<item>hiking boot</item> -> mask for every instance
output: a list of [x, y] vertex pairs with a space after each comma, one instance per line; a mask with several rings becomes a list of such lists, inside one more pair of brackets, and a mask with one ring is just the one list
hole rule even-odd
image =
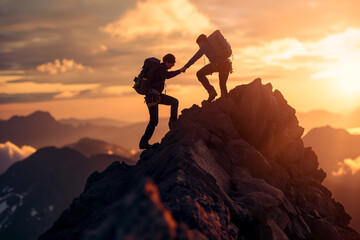
[[207, 102], [210, 102], [214, 100], [217, 95], [217, 93], [215, 89], [213, 87], [212, 90], [209, 91], [209, 96], [207, 100]]
[[221, 97], [226, 98], [228, 95], [228, 93], [224, 91], [221, 92]]
[[139, 146], [140, 149], [145, 149], [145, 150], [149, 149], [153, 149], [157, 147], [159, 144], [159, 143], [152, 144], [152, 145], [148, 143], [140, 143]]

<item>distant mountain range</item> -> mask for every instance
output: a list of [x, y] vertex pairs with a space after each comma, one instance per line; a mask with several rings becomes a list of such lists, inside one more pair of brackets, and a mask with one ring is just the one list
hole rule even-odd
[[62, 119], [58, 120], [59, 123], [69, 125], [76, 127], [83, 125], [88, 125], [107, 126], [112, 126], [121, 128], [122, 127], [129, 125], [131, 125], [131, 123], [125, 121], [121, 121], [105, 118], [84, 119], [69, 118], [65, 119]]
[[[10, 141], [18, 146], [29, 145], [38, 148], [49, 146], [61, 147], [69, 143], [78, 141], [79, 139], [87, 137], [101, 140], [124, 147], [125, 149], [132, 150], [139, 150], [138, 147], [139, 140], [144, 132], [147, 124], [147, 122], [138, 123], [125, 126], [120, 128], [112, 126], [101, 126], [90, 124], [81, 124], [77, 127], [72, 125], [65, 124], [58, 121], [47, 112], [38, 111], [26, 116], [15, 116], [5, 121], [4, 120], [0, 121], [0, 142]], [[161, 118], [158, 126], [152, 139], [152, 141], [159, 141], [165, 134], [168, 131], [167, 120]]]
[[116, 155], [128, 158], [128, 159], [132, 158], [134, 154], [120, 146], [114, 145], [101, 140], [92, 139], [88, 138], [83, 138], [78, 141], [78, 142], [66, 145], [65, 147], [68, 147], [78, 151], [87, 157], [91, 157], [94, 155], [105, 154], [112, 155]]
[[324, 126], [326, 127], [315, 128], [308, 132], [302, 139], [306, 146], [311, 146], [319, 157], [321, 166], [328, 174], [338, 170], [340, 162], [347, 158], [351, 158], [353, 159], [360, 156], [360, 135], [353, 135], [349, 133], [343, 129], [338, 129], [328, 126]]
[[[75, 142], [82, 138], [88, 137], [101, 140], [124, 147], [129, 150], [138, 150], [138, 142], [145, 130], [147, 123], [147, 118], [144, 122], [136, 123], [130, 123], [104, 118], [81, 120], [73, 118], [57, 120], [47, 112], [38, 111], [26, 116], [15, 116], [7, 120], [0, 120], [0, 142], [10, 141], [19, 146], [28, 145], [38, 148], [51, 145], [60, 147], [71, 142]], [[347, 115], [343, 115], [321, 110], [316, 110], [304, 113], [298, 112], [296, 114], [300, 123], [299, 125], [305, 128], [305, 133], [309, 132], [311, 129], [328, 125], [338, 128], [351, 128], [360, 127], [360, 109], [357, 110]], [[167, 119], [161, 118], [151, 141], [154, 142], [159, 142], [164, 135], [168, 132]], [[56, 138], [48, 136], [57, 136]]]
[[62, 211], [69, 206], [74, 197], [77, 197], [83, 191], [86, 181], [90, 174], [96, 171], [101, 172], [113, 162], [118, 161], [134, 164], [134, 162], [123, 157], [112, 155], [98, 155], [88, 158], [73, 149], [67, 148], [46, 147], [39, 150], [28, 158], [13, 165], [0, 177], [0, 239], [23, 240], [23, 239], [34, 240], [44, 231], [49, 228]]
[[360, 170], [359, 170], [353, 174], [351, 167], [344, 164], [345, 159], [349, 158], [354, 160], [360, 156], [360, 135], [353, 135], [343, 129], [336, 129], [329, 126], [325, 127], [315, 128], [310, 131], [302, 138], [305, 146], [311, 146], [318, 157], [320, 167], [324, 169], [327, 174], [324, 184], [326, 186], [332, 191], [336, 199], [344, 205], [346, 210], [350, 213], [353, 219], [351, 222], [351, 226], [360, 231], [360, 205], [359, 207], [360, 197], [359, 193], [360, 191]]

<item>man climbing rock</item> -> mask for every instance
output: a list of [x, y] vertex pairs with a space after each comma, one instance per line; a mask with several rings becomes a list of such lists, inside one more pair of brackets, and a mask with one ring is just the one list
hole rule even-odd
[[232, 72], [232, 64], [229, 58], [232, 53], [231, 48], [229, 44], [221, 34], [219, 29], [212, 34], [208, 38], [206, 35], [202, 34], [197, 38], [196, 42], [200, 48], [184, 67], [183, 69], [184, 71], [196, 62], [200, 58], [205, 54], [208, 59], [209, 59], [210, 63], [206, 65], [197, 72], [197, 78], [208, 92], [209, 96], [207, 100], [209, 103], [216, 98], [217, 93], [214, 87], [210, 84], [208, 79], [206, 76], [211, 74], [215, 72], [219, 72], [219, 81], [222, 98], [223, 97], [227, 96], [227, 90], [226, 83], [230, 72]]
[[158, 111], [159, 109], [158, 104], [171, 105], [171, 111], [169, 123], [169, 128], [171, 128], [177, 119], [178, 107], [178, 100], [175, 98], [162, 93], [164, 89], [166, 79], [169, 79], [174, 77], [181, 73], [184, 69], [173, 71], [167, 71], [175, 65], [175, 56], [169, 53], [163, 57], [163, 62], [156, 69], [152, 78], [150, 91], [145, 95], [145, 101], [147, 105], [150, 115], [150, 119], [144, 134], [141, 139], [139, 145], [139, 149], [145, 149], [154, 148], [159, 144], [157, 143], [150, 145], [149, 141], [153, 134], [156, 126], [158, 125]]

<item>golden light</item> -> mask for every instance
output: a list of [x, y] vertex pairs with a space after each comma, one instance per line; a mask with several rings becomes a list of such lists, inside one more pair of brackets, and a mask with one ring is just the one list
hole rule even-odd
[[181, 33], [185, 35], [195, 35], [206, 30], [212, 29], [213, 27], [209, 19], [203, 14], [188, 0], [175, 0], [171, 1], [163, 0], [148, 0], [144, 1], [138, 1], [135, 8], [129, 10], [117, 20], [100, 29], [122, 41], [130, 41], [138, 38], [142, 38], [151, 36], [170, 35], [176, 33]]
[[359, 170], [360, 172], [360, 157], [358, 157], [355, 159], [348, 158], [344, 160], [343, 161], [338, 163], [339, 168], [337, 171], [333, 171], [332, 174], [334, 176], [340, 176], [348, 174], [351, 172], [352, 175], [356, 174]]
[[339, 62], [329, 66], [329, 69], [326, 70], [317, 74], [317, 76], [329, 80], [329, 84], [333, 84], [336, 90], [339, 91], [348, 97], [356, 96], [356, 95], [360, 94], [360, 67], [359, 69], [360, 63], [358, 62]]

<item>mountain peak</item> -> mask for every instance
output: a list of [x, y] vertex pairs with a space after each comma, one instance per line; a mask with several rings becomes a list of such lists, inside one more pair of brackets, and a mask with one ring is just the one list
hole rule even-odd
[[[210, 121], [215, 132], [221, 128], [226, 131], [226, 135], [220, 133], [220, 137], [228, 138], [238, 135], [266, 156], [271, 158], [278, 157], [285, 151], [288, 151], [287, 146], [295, 141], [299, 142], [304, 130], [300, 125], [295, 115], [295, 109], [289, 106], [283, 96], [278, 90], [272, 91], [272, 85], [269, 83], [264, 86], [259, 78], [247, 85], [240, 85], [230, 91], [227, 98], [221, 98], [214, 102], [210, 103], [206, 103], [200, 108], [194, 105], [192, 108], [184, 110], [177, 125], [181, 125], [181, 129], [188, 128], [196, 122], [204, 126], [209, 126]], [[193, 124], [182, 124], [183, 118], [186, 118], [185, 122], [188, 123], [190, 118]], [[183, 135], [179, 131], [179, 136]], [[184, 131], [186, 134], [190, 131]]]
[[[85, 190], [60, 217], [48, 231], [38, 239], [62, 239], [62, 235], [72, 239], [119, 239], [132, 238], [155, 239], [159, 238], [176, 239], [359, 239], [360, 235], [348, 227], [350, 216], [345, 213], [343, 206], [333, 200], [330, 191], [321, 184], [326, 175], [318, 166], [317, 156], [310, 148], [305, 148], [301, 139], [303, 129], [298, 124], [294, 109], [289, 106], [280, 92], [272, 89], [271, 83], [264, 86], [259, 78], [250, 84], [238, 86], [229, 92], [228, 96], [209, 103], [205, 103], [200, 107], [196, 105], [184, 110], [172, 130], [166, 134], [158, 148], [144, 151], [135, 167], [114, 163], [105, 172], [90, 175]], [[153, 191], [156, 198], [158, 190], [162, 202], [154, 201], [143, 195], [147, 185], [158, 189]], [[175, 225], [166, 225], [158, 209], [165, 207]], [[131, 215], [132, 220], [128, 223], [112, 220]], [[152, 179], [154, 184], [143, 184], [148, 177]], [[151, 231], [151, 226], [158, 226], [162, 224], [155, 233]], [[140, 231], [126, 231], [135, 227]], [[129, 199], [137, 199], [133, 203]]]
[[50, 122], [56, 122], [55, 118], [48, 112], [42, 111], [36, 111], [31, 114], [26, 116], [14, 116], [9, 120], [12, 121], [17, 121], [25, 119], [29, 121], [33, 121]]
[[29, 119], [36, 120], [52, 122], [56, 122], [56, 119], [48, 112], [41, 111], [37, 111], [33, 113], [28, 116]]

